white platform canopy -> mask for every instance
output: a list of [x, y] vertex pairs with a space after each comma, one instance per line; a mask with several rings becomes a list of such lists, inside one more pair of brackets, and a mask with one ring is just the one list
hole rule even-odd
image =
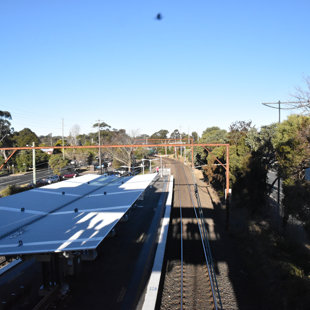
[[95, 249], [154, 179], [157, 174], [148, 174], [130, 177], [125, 177], [86, 175], [6, 197], [0, 199], [0, 255], [15, 255]]

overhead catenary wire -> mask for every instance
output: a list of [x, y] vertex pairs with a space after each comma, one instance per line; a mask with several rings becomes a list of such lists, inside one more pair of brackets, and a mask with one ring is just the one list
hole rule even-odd
[[[207, 268], [209, 276], [212, 294], [214, 302], [215, 309], [222, 309], [222, 304], [220, 294], [216, 277], [214, 269], [210, 246], [209, 245], [208, 238], [205, 225], [203, 220], [204, 220], [203, 212], [202, 211], [199, 197], [198, 188], [192, 170], [192, 175], [195, 186], [195, 195], [197, 199], [199, 217], [197, 214], [197, 211], [195, 205], [190, 188], [190, 186], [187, 181], [187, 187], [192, 204], [197, 222], [202, 244], [204, 254]], [[184, 166], [182, 166], [185, 177], [187, 179], [185, 172]]]

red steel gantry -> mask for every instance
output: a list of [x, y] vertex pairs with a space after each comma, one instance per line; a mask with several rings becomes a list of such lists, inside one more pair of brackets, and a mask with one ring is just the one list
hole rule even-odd
[[[217, 162], [225, 169], [226, 183], [226, 197], [229, 193], [229, 144], [214, 143], [212, 144], [198, 143], [194, 144], [192, 138], [190, 143], [181, 143], [179, 142], [143, 144], [136, 144], [114, 145], [105, 145], [73, 146], [41, 146], [29, 147], [31, 146], [23, 147], [14, 147], [0, 148], [0, 150], [13, 151], [5, 162], [0, 168], [0, 171], [4, 165], [13, 155], [17, 150], [29, 150], [38, 149], [38, 150], [51, 148], [56, 149], [78, 149], [109, 148], [135, 148], [166, 147], [187, 147], [191, 148], [191, 155], [192, 167], [194, 167], [194, 147], [202, 147], [209, 153], [214, 156]], [[207, 147], [226, 147], [226, 164], [222, 163]], [[166, 142], [172, 140], [177, 141], [181, 141], [177, 139], [147, 139], [146, 142], [157, 140]]]

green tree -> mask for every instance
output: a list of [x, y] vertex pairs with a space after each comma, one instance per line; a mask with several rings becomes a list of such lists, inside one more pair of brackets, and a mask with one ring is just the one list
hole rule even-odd
[[308, 200], [309, 196], [309, 183], [305, 179], [305, 168], [310, 167], [310, 149], [309, 145], [310, 139], [310, 117], [298, 115], [290, 115], [287, 120], [278, 125], [276, 134], [273, 141], [276, 151], [276, 157], [279, 167], [280, 176], [283, 180], [283, 191], [284, 195], [283, 204], [284, 208], [283, 227], [285, 228], [287, 222], [290, 215], [303, 221], [306, 225], [310, 226], [309, 218], [310, 212]]
[[152, 139], [166, 139], [169, 137], [167, 136], [169, 132], [170, 131], [162, 129], [154, 133], [149, 137]]
[[197, 132], [195, 131], [191, 133], [191, 138], [192, 136], [193, 140], [194, 143], [198, 143], [199, 139], [199, 136]]
[[[222, 147], [218, 147], [214, 148], [208, 147], [209, 150], [213, 152], [211, 156], [206, 149], [202, 147], [198, 147], [195, 151], [196, 164], [201, 165], [208, 164], [210, 167], [204, 167], [205, 171], [208, 171], [207, 176], [208, 174], [209, 179], [212, 179], [212, 175], [215, 168], [214, 163], [215, 165], [215, 158], [224, 156], [224, 151], [225, 151]], [[205, 129], [200, 139], [199, 138], [199, 143], [211, 144], [214, 143], [226, 143], [227, 131], [215, 126], [211, 127]]]
[[180, 139], [181, 135], [181, 134], [178, 129], [176, 129], [170, 134], [170, 138], [173, 139]]
[[[12, 119], [10, 112], [6, 111], [1, 111], [0, 109], [0, 147], [3, 146], [12, 146], [11, 136], [14, 132], [14, 130], [11, 126], [10, 120]], [[7, 156], [6, 151], [1, 151], [2, 157], [3, 155], [4, 160], [0, 160], [3, 162], [7, 159]]]
[[20, 150], [16, 157], [16, 163], [18, 171], [25, 172], [31, 167], [32, 167], [32, 155], [31, 151], [24, 150]]
[[15, 133], [13, 137], [14, 142], [15, 146], [22, 147], [27, 146], [25, 145], [31, 146], [34, 141], [37, 147], [40, 143], [40, 141], [36, 134], [28, 128], [24, 128], [24, 129], [20, 131]]
[[150, 151], [145, 148], [140, 148], [142, 147], [138, 148], [134, 150], [134, 154], [135, 158], [142, 160], [140, 159], [145, 158], [148, 156], [149, 152]]
[[64, 160], [61, 154], [60, 154], [51, 155], [51, 156], [49, 160], [49, 164], [54, 173], [55, 174], [60, 175], [61, 173], [61, 169], [66, 167], [68, 163], [68, 161], [66, 159]]
[[309, 167], [310, 161], [309, 133], [310, 131], [310, 117], [298, 115], [290, 115], [287, 120], [278, 125], [276, 134], [273, 139], [273, 143], [276, 151], [276, 158], [279, 164], [281, 176], [286, 184], [291, 184], [295, 181], [304, 179], [304, 174], [305, 168]]
[[6, 136], [11, 135], [14, 131], [13, 127], [12, 129], [11, 127], [11, 123], [8, 121], [12, 119], [10, 112], [6, 111], [1, 111], [0, 109], [0, 145], [2, 145], [6, 137]]
[[[32, 151], [24, 150], [20, 150], [17, 154], [14, 162], [17, 169], [24, 172], [28, 170], [29, 168], [33, 168], [33, 158]], [[36, 167], [39, 168], [43, 166], [41, 165], [47, 165], [49, 157], [49, 155], [40, 150], [36, 150], [35, 152], [36, 160]]]
[[214, 126], [215, 127], [210, 127], [203, 131], [200, 141], [200, 143], [226, 143], [227, 139], [227, 131]]
[[100, 131], [103, 129], [111, 128], [111, 126], [104, 122], [100, 122], [93, 124], [93, 128], [98, 128], [99, 126]]

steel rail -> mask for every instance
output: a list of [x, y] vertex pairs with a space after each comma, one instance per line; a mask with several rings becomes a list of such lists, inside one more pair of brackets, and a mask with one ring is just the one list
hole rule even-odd
[[[204, 254], [207, 268], [211, 287], [212, 296], [214, 303], [215, 310], [222, 309], [222, 305], [220, 297], [217, 283], [216, 278], [214, 271], [213, 260], [211, 266], [211, 262], [209, 258], [211, 253], [210, 247], [206, 244], [207, 236], [202, 230], [206, 229], [204, 224], [204, 222], [202, 226], [200, 215], [198, 218], [196, 207], [194, 202], [193, 199], [191, 191], [190, 186], [188, 183], [188, 179], [185, 172], [184, 166], [182, 165], [183, 172], [187, 181], [187, 187], [188, 191], [193, 207], [194, 212], [197, 220], [197, 223], [201, 239]], [[217, 301], [216, 294], [215, 290], [217, 291], [217, 294], [219, 298], [219, 301]], [[215, 289], [214, 284], [216, 285], [216, 289]]]
[[212, 280], [215, 284], [217, 293], [218, 301], [219, 301], [220, 309], [222, 309], [222, 305], [220, 293], [216, 276], [212, 254], [209, 242], [208, 234], [206, 226], [205, 227], [204, 216], [203, 211], [201, 205], [198, 189], [196, 182], [195, 183], [195, 194], [197, 202], [199, 212], [200, 222], [203, 232], [205, 245], [207, 249], [207, 253], [210, 267], [211, 271]]
[[180, 287], [181, 293], [181, 310], [183, 309], [183, 263], [184, 265], [183, 258], [183, 232], [182, 215], [182, 206], [180, 196], [180, 184], [178, 184], [178, 194], [180, 214], [180, 233], [181, 247], [180, 251], [181, 265], [181, 283]]

